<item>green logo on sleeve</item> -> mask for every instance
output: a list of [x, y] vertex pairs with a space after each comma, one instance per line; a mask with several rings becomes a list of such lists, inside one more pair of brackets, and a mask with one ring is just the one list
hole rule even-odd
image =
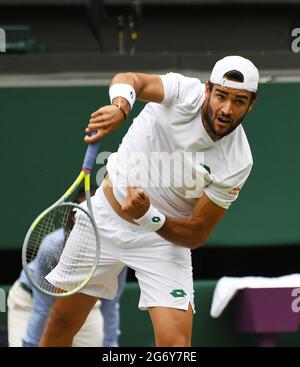
[[155, 216], [151, 218], [152, 222], [157, 223], [159, 223], [161, 221], [160, 217], [156, 216]]
[[174, 298], [181, 297], [185, 297], [187, 295], [183, 289], [175, 289], [171, 292], [170, 293]]

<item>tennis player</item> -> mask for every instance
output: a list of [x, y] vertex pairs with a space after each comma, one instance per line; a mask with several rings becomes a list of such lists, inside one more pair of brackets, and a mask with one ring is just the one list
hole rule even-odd
[[[98, 268], [91, 282], [78, 294], [55, 302], [45, 331], [40, 346], [67, 346], [72, 344], [73, 337], [83, 323], [98, 298], [113, 299], [117, 290], [117, 276], [126, 264], [134, 270], [141, 290], [139, 308], [149, 312], [153, 325], [157, 346], [190, 346], [194, 308], [191, 250], [202, 246], [237, 197], [249, 174], [253, 163], [250, 148], [241, 123], [255, 103], [259, 79], [258, 70], [251, 61], [239, 56], [227, 56], [216, 63], [207, 82], [203, 84], [198, 79], [186, 77], [176, 73], [168, 73], [164, 75], [150, 75], [135, 73], [120, 73], [113, 78], [110, 87], [111, 105], [102, 107], [92, 114], [86, 132], [98, 132], [93, 136], [85, 136], [85, 142], [91, 143], [109, 134], [127, 118], [136, 98], [148, 102], [138, 117], [134, 119], [117, 152], [110, 155], [107, 165], [108, 174], [93, 198], [93, 208], [101, 239], [101, 256]], [[67, 290], [70, 285], [62, 281], [66, 266], [60, 262], [46, 279], [56, 286]], [[181, 164], [173, 164], [177, 155], [182, 159]], [[170, 183], [165, 179], [166, 173], [171, 177]]]

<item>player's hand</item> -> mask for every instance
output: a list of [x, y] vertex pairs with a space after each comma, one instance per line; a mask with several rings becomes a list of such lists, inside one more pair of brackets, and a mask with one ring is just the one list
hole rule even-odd
[[96, 130], [96, 134], [91, 136], [87, 135], [85, 136], [84, 141], [89, 144], [97, 141], [103, 137], [109, 134], [117, 128], [124, 120], [124, 115], [117, 106], [112, 105], [108, 105], [100, 108], [92, 114], [85, 132], [88, 134]]
[[134, 186], [128, 186], [127, 190], [128, 194], [126, 198], [125, 199], [122, 209], [126, 214], [132, 217], [132, 219], [137, 219], [143, 216], [148, 210], [150, 206], [150, 200], [148, 196], [142, 189], [136, 190], [135, 191]]

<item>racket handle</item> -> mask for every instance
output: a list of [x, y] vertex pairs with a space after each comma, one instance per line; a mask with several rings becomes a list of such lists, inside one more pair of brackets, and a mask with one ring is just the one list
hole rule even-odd
[[[99, 150], [100, 144], [100, 140], [94, 143], [90, 144], [89, 145], [85, 155], [83, 164], [82, 169], [84, 171], [91, 171], [96, 161], [96, 158]], [[93, 132], [92, 135], [95, 135], [96, 133], [97, 132]]]

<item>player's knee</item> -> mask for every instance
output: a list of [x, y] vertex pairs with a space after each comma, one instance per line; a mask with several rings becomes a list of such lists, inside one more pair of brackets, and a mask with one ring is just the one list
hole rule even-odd
[[58, 309], [54, 307], [51, 311], [47, 326], [48, 331], [49, 331], [53, 334], [60, 334], [75, 335], [76, 331], [74, 328], [75, 325], [71, 316], [67, 314], [62, 312]]

